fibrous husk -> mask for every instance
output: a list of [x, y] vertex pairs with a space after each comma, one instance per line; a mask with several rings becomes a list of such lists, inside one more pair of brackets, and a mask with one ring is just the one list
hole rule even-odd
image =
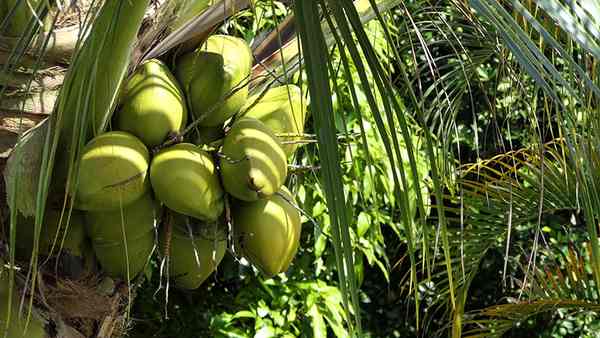
[[200, 119], [199, 124], [203, 126], [216, 126], [221, 124], [238, 112], [245, 102], [248, 95], [248, 88], [247, 84], [252, 64], [252, 53], [247, 43], [243, 40], [235, 37], [222, 35], [211, 35], [201, 47], [190, 53], [184, 55], [178, 60], [176, 74], [188, 98], [192, 112], [196, 119]]
[[[148, 261], [154, 247], [155, 231], [155, 225], [158, 218], [158, 211], [156, 203], [148, 193], [124, 208], [107, 211], [93, 212], [87, 212], [85, 216], [87, 232], [91, 239], [98, 260], [103, 269], [108, 275], [125, 279], [135, 277], [144, 267]], [[127, 261], [129, 261], [129, 274], [127, 268]]]
[[202, 150], [197, 146], [187, 143], [183, 143], [164, 149], [157, 154], [152, 161], [150, 173], [150, 178], [156, 197], [169, 208], [179, 213], [203, 220], [214, 221], [221, 215], [224, 209], [224, 203], [223, 199], [224, 193], [221, 187], [214, 162], [210, 154]]
[[[179, 214], [174, 214], [172, 221], [173, 230], [171, 236], [169, 259], [169, 276], [174, 279], [176, 286], [185, 289], [197, 289], [216, 269], [225, 255], [227, 243], [227, 239], [223, 230], [216, 224], [204, 224], [192, 218]], [[160, 239], [161, 247], [164, 249], [166, 241], [166, 230], [162, 229]]]
[[254, 118], [244, 117], [235, 122], [225, 138], [222, 150], [224, 157], [221, 161], [221, 174], [225, 190], [236, 198], [246, 201], [253, 201], [273, 195], [283, 184], [287, 175], [287, 157], [278, 138], [274, 134], [265, 124]]
[[[23, 338], [43, 338], [47, 337], [45, 330], [45, 324], [43, 320], [39, 318], [35, 310], [27, 326], [27, 331], [25, 331], [27, 322], [26, 315], [19, 311], [20, 298], [16, 288], [13, 289], [12, 298], [9, 303], [9, 274], [4, 261], [0, 259], [0, 337]], [[7, 331], [6, 321], [9, 308], [11, 309], [11, 316]]]
[[148, 151], [144, 144], [134, 136], [125, 132], [108, 132], [93, 139], [84, 148], [80, 164], [75, 205], [77, 209], [93, 211], [115, 209], [126, 206], [138, 199], [149, 190], [147, 175], [149, 156]]
[[234, 226], [234, 236], [237, 246], [243, 255], [266, 276], [272, 276], [287, 270], [293, 259], [299, 246], [301, 227], [301, 219], [299, 211], [291, 204], [296, 202], [288, 189], [284, 185], [278, 193], [268, 198], [252, 202], [245, 202], [241, 201], [233, 204], [232, 215]]
[[129, 132], [138, 137], [143, 143], [149, 147], [161, 144], [170, 132], [179, 132], [187, 123], [187, 109], [183, 94], [176, 80], [169, 70], [160, 60], [153, 59], [145, 62], [138, 68], [126, 85], [121, 108], [116, 117], [116, 123], [117, 129]]
[[[283, 141], [293, 141], [298, 139], [298, 135], [304, 133], [304, 123], [306, 115], [306, 103], [302, 96], [301, 89], [295, 85], [285, 85], [269, 89], [264, 95], [257, 94], [249, 98], [247, 104], [242, 110], [244, 116], [255, 118], [261, 121], [267, 126], [276, 134], [281, 134], [280, 139]], [[294, 153], [298, 146], [297, 144], [284, 144], [283, 149], [289, 157]]]

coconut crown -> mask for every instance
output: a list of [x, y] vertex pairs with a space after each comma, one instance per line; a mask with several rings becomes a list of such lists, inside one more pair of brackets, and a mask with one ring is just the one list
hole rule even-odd
[[118, 131], [105, 133], [93, 139], [84, 147], [79, 168], [79, 178], [76, 190], [75, 205], [76, 209], [96, 211], [116, 209], [128, 205], [139, 198], [148, 191], [149, 187], [147, 176], [149, 157], [149, 152], [143, 143], [133, 135], [125, 132]]
[[136, 71], [127, 83], [125, 87], [122, 99], [122, 106], [115, 118], [117, 129], [129, 132], [138, 137], [145, 145], [152, 147], [162, 143], [170, 132], [178, 132], [187, 124], [187, 109], [183, 93], [174, 77], [166, 66], [160, 60], [152, 59], [143, 63]]
[[207, 221], [214, 221], [221, 215], [224, 209], [224, 193], [221, 187], [215, 164], [210, 154], [204, 151], [194, 144], [182, 143], [171, 147], [164, 149], [157, 154], [152, 161], [150, 173], [150, 177], [156, 197], [169, 208], [179, 213]]
[[[304, 123], [306, 116], [306, 103], [302, 96], [301, 89], [295, 85], [285, 85], [268, 89], [264, 94], [258, 94], [254, 95], [248, 99], [246, 106], [242, 108], [243, 116], [255, 118], [261, 121], [267, 126], [276, 134], [293, 134], [298, 135], [304, 133]], [[287, 155], [291, 156], [297, 148], [297, 144], [284, 144], [283, 147]], [[298, 139], [297, 137], [289, 136], [288, 137], [280, 136], [281, 141]]]
[[[174, 279], [176, 286], [186, 289], [197, 289], [216, 269], [224, 257], [227, 245], [227, 238], [217, 224], [203, 224], [197, 220], [177, 213], [170, 213], [174, 216], [172, 220], [173, 228], [171, 237], [170, 256], [170, 277]], [[166, 234], [165, 229], [162, 229], [160, 237], [161, 247], [164, 249]], [[188, 229], [200, 230], [202, 231], [195, 231], [191, 236]], [[197, 229], [199, 225], [202, 229]]]
[[286, 187], [282, 186], [278, 193], [268, 198], [252, 202], [241, 202], [234, 204], [232, 215], [234, 226], [234, 236], [237, 246], [245, 257], [257, 267], [265, 276], [272, 276], [287, 270], [293, 259], [299, 246], [301, 230], [301, 220], [300, 213], [292, 203], [296, 203], [294, 198]]
[[238, 199], [246, 201], [253, 201], [273, 195], [283, 184], [287, 175], [287, 157], [278, 138], [264, 123], [254, 118], [244, 117], [236, 121], [225, 138], [222, 149], [223, 157], [221, 161], [221, 173], [224, 187], [226, 191]]
[[246, 83], [251, 72], [252, 60], [252, 53], [250, 48], [244, 40], [234, 37], [223, 35], [211, 35], [200, 48], [179, 58], [176, 70], [176, 75], [187, 95], [189, 105], [195, 118], [201, 120], [200, 125], [205, 126], [216, 126], [223, 123], [239, 111], [246, 101], [248, 94], [248, 87]]

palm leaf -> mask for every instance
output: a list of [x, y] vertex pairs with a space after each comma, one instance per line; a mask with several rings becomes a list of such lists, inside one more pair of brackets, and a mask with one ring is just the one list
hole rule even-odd
[[[442, 297], [433, 303], [427, 312], [433, 317], [437, 311], [450, 309], [453, 320], [453, 336], [460, 337], [462, 325], [476, 323], [463, 313], [470, 285], [480, 268], [480, 263], [490, 250], [501, 251], [506, 248], [505, 267], [519, 252], [516, 248], [524, 246], [530, 257], [535, 257], [541, 246], [529, 240], [532, 234], [537, 237], [540, 223], [558, 213], [578, 214], [580, 208], [577, 202], [578, 192], [572, 163], [564, 159], [565, 143], [560, 139], [543, 146], [543, 158], [535, 149], [523, 149], [502, 154], [488, 160], [461, 167], [462, 176], [457, 182], [461, 188], [461, 194], [457, 196], [448, 195], [443, 205], [450, 226], [449, 235], [450, 253], [455, 284], [451, 286], [446, 272], [444, 258], [438, 257], [432, 278], [435, 284], [434, 289]], [[523, 268], [524, 281], [521, 285], [521, 292], [532, 293], [532, 300], [538, 300], [542, 294], [558, 296], [547, 287], [541, 289], [540, 273], [547, 264], [535, 261], [527, 261]], [[570, 286], [585, 283], [585, 295], [594, 295], [597, 291], [589, 276], [579, 273], [574, 277], [581, 282], [569, 282]], [[567, 257], [572, 267], [565, 274], [581, 270], [580, 256], [570, 251]], [[453, 312], [450, 304], [450, 287], [455, 288], [455, 292], [462, 301]], [[527, 239], [524, 243], [516, 239], [524, 235]], [[587, 297], [579, 300], [593, 300]]]
[[[356, 299], [357, 291], [353, 274], [353, 256], [347, 254], [352, 244], [343, 234], [343, 228], [350, 224], [346, 218], [346, 200], [344, 196], [341, 171], [337, 137], [334, 132], [333, 109], [331, 99], [331, 88], [329, 82], [329, 74], [331, 70], [331, 64], [321, 62], [325, 60], [329, 60], [325, 38], [321, 29], [319, 8], [316, 2], [295, 1], [295, 11], [299, 33], [302, 43], [303, 56], [305, 61], [314, 114], [315, 127], [319, 144], [319, 150], [321, 154], [321, 163], [325, 193], [328, 203], [334, 241], [334, 246], [339, 278], [345, 309], [350, 314], [349, 307], [348, 293], [350, 292], [356, 316], [360, 318]], [[357, 331], [360, 332], [360, 319], [356, 319]], [[354, 332], [351, 325], [350, 330]]]
[[512, 304], [506, 304], [489, 307], [471, 315], [471, 316], [476, 317], [480, 316], [484, 319], [469, 321], [471, 323], [476, 323], [479, 327], [473, 328], [465, 331], [463, 337], [503, 337], [507, 332], [518, 324], [533, 316], [546, 312], [550, 312], [559, 309], [567, 309], [573, 311], [584, 310], [596, 312], [600, 310], [600, 306], [595, 302], [591, 302], [580, 300], [558, 299], [548, 299], [528, 302], [519, 302]]

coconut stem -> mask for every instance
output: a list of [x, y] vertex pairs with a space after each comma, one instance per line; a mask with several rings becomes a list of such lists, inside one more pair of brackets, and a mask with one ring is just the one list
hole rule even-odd
[[166, 212], [165, 223], [165, 240], [163, 256], [166, 258], [170, 256], [171, 242], [173, 227], [173, 217], [171, 212], [167, 210]]
[[296, 174], [303, 173], [309, 171], [311, 172], [318, 171], [322, 168], [319, 166], [302, 165], [288, 164], [288, 173], [291, 174]]
[[[227, 228], [227, 233], [228, 247], [231, 251], [234, 257], [238, 256], [234, 247], [235, 242], [232, 235], [233, 233], [233, 220], [231, 215], [231, 211], [230, 196], [227, 192], [224, 192], [224, 218], [225, 224]], [[220, 173], [221, 167], [221, 159], [225, 158], [223, 154], [217, 153], [213, 155], [214, 160]], [[221, 184], [223, 187], [223, 180], [221, 175], [218, 175]]]
[[164, 208], [163, 216], [165, 229], [165, 236], [163, 252], [163, 260], [161, 264], [160, 271], [160, 278], [161, 282], [158, 290], [162, 289], [163, 271], [166, 275], [165, 282], [165, 304], [164, 308], [165, 314], [165, 318], [168, 319], [169, 318], [168, 311], [169, 293], [170, 285], [169, 280], [171, 243], [173, 228], [173, 214], [166, 208]]
[[225, 153], [218, 152], [216, 154], [219, 159], [223, 159], [229, 163], [230, 164], [237, 164], [243, 162], [241, 161], [249, 160], [248, 156], [244, 156], [243, 158], [237, 160], [230, 157], [224, 154]]

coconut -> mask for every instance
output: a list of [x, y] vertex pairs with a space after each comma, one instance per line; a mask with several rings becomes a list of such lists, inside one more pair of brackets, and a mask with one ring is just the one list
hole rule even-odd
[[221, 173], [225, 190], [236, 198], [246, 201], [254, 201], [271, 195], [278, 191], [284, 182], [287, 174], [287, 168], [286, 155], [279, 140], [270, 129], [257, 119], [244, 117], [234, 123], [228, 134], [225, 138], [222, 150], [224, 157], [221, 161]]
[[176, 69], [176, 75], [187, 95], [194, 118], [201, 119], [200, 126], [216, 126], [221, 124], [238, 112], [245, 102], [248, 95], [248, 89], [247, 82], [251, 71], [252, 61], [252, 53], [247, 43], [243, 40], [235, 37], [222, 35], [211, 35], [201, 47], [190, 53], [183, 55], [178, 61]]
[[155, 242], [155, 235], [152, 231], [136, 238], [127, 238], [127, 245], [120, 243], [101, 243], [93, 242], [92, 244], [98, 260], [104, 272], [111, 277], [121, 278], [126, 280], [127, 278], [132, 279], [142, 271], [148, 262], [153, 250]]
[[125, 87], [120, 111], [116, 114], [116, 125], [117, 129], [129, 132], [138, 137], [146, 146], [151, 147], [161, 144], [171, 132], [179, 132], [187, 124], [187, 109], [183, 94], [176, 80], [167, 67], [160, 60], [152, 59], [145, 62], [138, 68]]
[[[258, 94], [249, 98], [247, 104], [242, 110], [244, 116], [255, 118], [261, 121], [267, 126], [276, 134], [285, 134], [298, 135], [304, 133], [304, 124], [306, 113], [306, 104], [302, 97], [301, 89], [295, 85], [285, 85], [269, 89], [264, 95]], [[283, 148], [287, 155], [291, 156], [297, 148], [297, 144], [284, 144]], [[298, 139], [296, 137], [286, 136], [279, 136], [282, 141]]]
[[[75, 279], [79, 278], [82, 274], [93, 269], [94, 259], [94, 254], [85, 233], [84, 219], [82, 211], [72, 210], [69, 216], [69, 211], [65, 210], [61, 217], [61, 210], [47, 208], [40, 231], [38, 250], [39, 255], [50, 256], [58, 260], [59, 272], [63, 275]], [[17, 226], [16, 243], [16, 254], [19, 259], [25, 260], [29, 260], [33, 252], [34, 242], [34, 235], [35, 221], [33, 217], [26, 218], [19, 215]]]
[[[12, 298], [9, 302], [9, 274], [5, 267], [5, 263], [0, 261], [2, 268], [0, 272], [0, 336], [14, 338], [43, 338], [47, 337], [45, 330], [45, 323], [40, 319], [35, 311], [27, 324], [27, 316], [20, 316], [20, 296], [15, 288], [13, 289]], [[11, 319], [7, 329], [6, 321], [9, 309], [11, 313]]]
[[85, 215], [87, 233], [93, 242], [100, 243], [107, 243], [114, 242], [123, 243], [123, 230], [128, 241], [149, 232], [153, 232], [155, 226], [155, 222], [158, 218], [159, 207], [149, 193], [144, 195], [139, 199], [126, 207], [108, 211], [94, 212], [87, 212]]
[[111, 276], [123, 278], [127, 278], [127, 260], [129, 260], [129, 277], [133, 278], [144, 268], [154, 248], [155, 222], [158, 217], [156, 204], [149, 194], [146, 194], [139, 199], [123, 209], [99, 212], [86, 212], [86, 228], [90, 237], [99, 262], [105, 272]]
[[287, 270], [293, 259], [299, 246], [301, 230], [301, 219], [299, 211], [291, 204], [296, 202], [286, 186], [282, 186], [278, 193], [268, 198], [252, 202], [243, 202], [235, 203], [232, 210], [232, 215], [234, 226], [234, 237], [241, 254], [245, 257], [264, 274], [269, 277]]
[[[197, 289], [216, 269], [225, 255], [227, 244], [225, 233], [214, 223], [210, 225], [198, 223], [198, 221], [180, 214], [173, 214], [173, 230], [171, 235], [169, 269], [169, 276], [174, 279], [176, 286], [186, 289]], [[166, 233], [163, 228], [160, 237], [161, 248], [164, 249]], [[188, 229], [192, 229], [192, 234]]]
[[93, 139], [85, 146], [80, 163], [75, 205], [77, 209], [94, 211], [115, 209], [126, 206], [139, 198], [148, 191], [149, 186], [147, 178], [147, 173], [149, 158], [148, 150], [142, 142], [134, 136], [125, 132], [108, 132]]
[[223, 191], [221, 187], [214, 162], [210, 154], [202, 150], [197, 146], [187, 143], [182, 143], [162, 150], [152, 159], [150, 174], [151, 183], [157, 198], [169, 208], [180, 213], [203, 220], [215, 221], [222, 213], [224, 208]]
[[[57, 254], [62, 242], [62, 253], [67, 253], [73, 256], [79, 257], [83, 257], [86, 249], [86, 238], [85, 234], [83, 214], [76, 210], [72, 210], [70, 217], [68, 210], [64, 212], [61, 220], [61, 210], [48, 209], [45, 214], [41, 228], [38, 252], [43, 255], [49, 255], [54, 243], [53, 254]], [[20, 257], [25, 258], [30, 256], [33, 250], [35, 219], [20, 217], [17, 226], [17, 240], [16, 245]]]

